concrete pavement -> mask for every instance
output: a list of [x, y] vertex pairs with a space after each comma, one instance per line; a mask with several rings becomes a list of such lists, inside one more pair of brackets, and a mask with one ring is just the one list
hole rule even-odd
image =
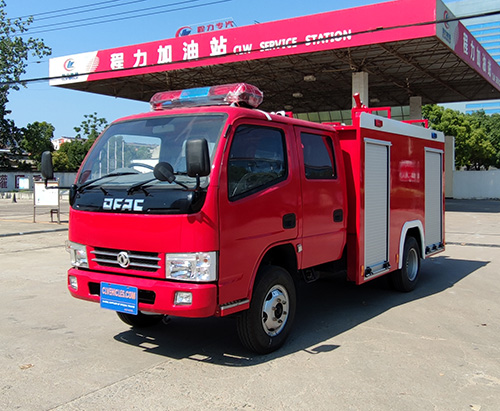
[[498, 223], [500, 216], [500, 200], [447, 200], [446, 205], [446, 244], [493, 247], [500, 247], [500, 235]]
[[423, 262], [420, 283], [413, 293], [397, 293], [388, 288], [383, 278], [358, 287], [336, 278], [315, 282], [302, 290], [294, 331], [286, 345], [280, 351], [264, 356], [256, 356], [243, 349], [237, 338], [233, 318], [189, 320], [174, 317], [168, 323], [141, 330], [129, 329], [113, 312], [71, 297], [66, 289], [66, 272], [70, 259], [63, 246], [67, 234], [63, 231], [47, 231], [67, 228], [50, 222], [50, 215], [34, 225], [28, 204], [17, 205], [0, 202], [0, 232], [13, 236], [0, 238], [0, 409], [5, 410], [261, 410], [424, 410], [496, 411], [500, 408], [500, 283], [497, 278], [500, 261], [500, 202], [448, 201], [446, 219], [448, 245], [445, 252]]
[[62, 196], [60, 207], [60, 224], [57, 223], [57, 214], [51, 215], [50, 210], [54, 207], [46, 206], [39, 206], [34, 209], [33, 200], [25, 197], [16, 199], [14, 203], [11, 198], [0, 198], [0, 237], [9, 237], [19, 235], [39, 234], [49, 232], [67, 231], [68, 227], [69, 211], [69, 206], [67, 196]]

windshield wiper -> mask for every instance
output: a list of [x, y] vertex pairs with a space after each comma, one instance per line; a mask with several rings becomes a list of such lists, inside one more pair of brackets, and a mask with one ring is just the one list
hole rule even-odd
[[93, 180], [88, 181], [77, 187], [77, 192], [82, 193], [85, 188], [91, 185], [100, 180], [111, 177], [128, 175], [132, 175], [139, 174], [139, 172], [134, 172], [128, 171], [126, 172], [116, 172], [104, 175]]
[[186, 185], [177, 181], [176, 180], [175, 175], [181, 174], [186, 175], [188, 174], [183, 172], [174, 173], [173, 168], [170, 163], [162, 162], [158, 162], [153, 170], [154, 178], [146, 180], [143, 182], [137, 183], [133, 185], [128, 189], [127, 193], [130, 194], [136, 190], [141, 189], [148, 195], [149, 194], [144, 187], [148, 184], [154, 181], [166, 181], [171, 184], [171, 183], [175, 183], [187, 190], [191, 189]]
[[135, 185], [130, 186], [128, 190], [127, 189], [127, 194], [130, 194], [139, 189], [142, 189], [146, 195], [150, 195], [149, 194], [145, 189], [144, 186], [145, 186], [151, 182], [158, 180], [156, 178], [152, 178], [142, 182], [134, 184]]
[[[146, 195], [150, 194], [145, 190], [145, 186], [150, 183], [154, 181], [163, 181], [156, 178], [153, 178], [140, 183], [135, 184], [131, 186], [130, 187], [126, 193], [130, 194], [137, 190], [143, 190]], [[172, 182], [177, 184], [185, 189], [189, 190], [188, 186], [175, 180], [173, 180]]]

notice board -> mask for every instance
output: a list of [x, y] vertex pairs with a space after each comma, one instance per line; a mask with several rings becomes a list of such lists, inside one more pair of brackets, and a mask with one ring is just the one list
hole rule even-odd
[[52, 207], [51, 211], [51, 221], [52, 219], [52, 214], [54, 211], [57, 215], [57, 222], [60, 223], [60, 209], [59, 182], [57, 181], [51, 181], [47, 182], [47, 184], [43, 181], [34, 181], [34, 203], [33, 218], [33, 222], [36, 222], [36, 208], [43, 206], [48, 206]]

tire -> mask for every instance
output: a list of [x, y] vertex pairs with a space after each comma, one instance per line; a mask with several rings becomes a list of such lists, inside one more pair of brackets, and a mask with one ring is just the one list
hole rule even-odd
[[283, 268], [276, 266], [267, 266], [259, 271], [254, 287], [253, 294], [249, 309], [239, 315], [237, 323], [238, 334], [242, 343], [247, 349], [260, 354], [265, 354], [275, 351], [283, 345], [291, 330], [296, 310], [296, 292], [294, 283], [289, 273]]
[[117, 313], [118, 317], [125, 323], [135, 328], [143, 328], [147, 327], [152, 326], [162, 321], [165, 315], [148, 314], [144, 314], [140, 312], [136, 315], [118, 312]]
[[414, 237], [407, 237], [405, 241], [403, 254], [402, 269], [393, 272], [391, 276], [393, 286], [397, 290], [403, 292], [408, 292], [414, 290], [417, 284], [420, 271], [420, 251], [418, 243]]

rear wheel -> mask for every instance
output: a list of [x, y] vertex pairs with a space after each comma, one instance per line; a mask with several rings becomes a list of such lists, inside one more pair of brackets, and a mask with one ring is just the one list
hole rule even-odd
[[281, 347], [290, 333], [296, 310], [296, 293], [294, 283], [289, 273], [283, 268], [276, 266], [266, 266], [259, 272], [254, 289], [250, 308], [241, 314], [238, 318], [238, 334], [243, 345], [250, 350], [262, 354], [270, 353]]
[[140, 312], [136, 315], [118, 312], [117, 313], [118, 317], [125, 323], [135, 328], [143, 328], [151, 326], [156, 324], [160, 322], [164, 317], [164, 315], [152, 314], [145, 314]]
[[420, 267], [420, 252], [418, 244], [414, 237], [406, 237], [403, 254], [402, 269], [393, 272], [391, 277], [393, 286], [399, 291], [406, 292], [412, 291], [416, 286], [419, 277]]

